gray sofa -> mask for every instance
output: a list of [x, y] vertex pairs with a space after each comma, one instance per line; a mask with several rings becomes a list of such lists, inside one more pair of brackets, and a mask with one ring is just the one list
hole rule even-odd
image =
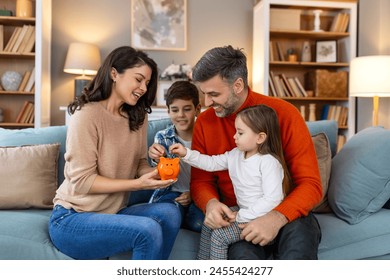
[[[390, 135], [387, 130], [377, 128], [364, 132], [362, 140], [358, 133], [350, 140], [339, 153], [335, 155], [337, 131], [337, 124], [332, 121], [318, 121], [307, 123], [313, 137], [321, 132], [326, 133], [329, 144], [327, 157], [325, 148], [325, 159], [321, 159], [324, 168], [321, 174], [328, 173], [323, 177], [325, 195], [322, 206], [318, 208], [320, 213], [315, 214], [319, 221], [322, 231], [322, 238], [319, 249], [319, 259], [390, 259], [390, 210], [382, 208], [390, 197], [389, 182], [389, 171], [385, 177], [370, 170], [364, 171], [365, 166], [359, 166], [355, 169], [346, 165], [352, 160], [351, 167], [358, 161], [375, 164], [383, 158], [390, 158], [390, 143]], [[0, 259], [45, 259], [71, 259], [54, 248], [50, 240], [47, 228], [51, 209], [0, 209]], [[63, 180], [63, 176], [66, 126], [46, 127], [48, 128], [16, 130], [0, 129], [0, 147], [56, 143], [60, 143], [60, 155], [58, 163], [58, 183]], [[179, 233], [170, 259], [195, 259], [200, 234], [183, 229]], [[370, 182], [375, 183], [381, 187], [366, 185], [366, 191], [356, 190], [352, 200], [357, 200], [357, 205], [348, 205], [350, 200], [351, 185], [349, 181], [354, 180], [356, 176], [363, 177]], [[149, 121], [148, 144], [152, 143], [155, 132], [167, 126], [170, 120]], [[129, 203], [138, 203], [146, 199], [147, 192], [139, 193]], [[120, 255], [110, 257], [110, 259], [125, 259], [130, 257], [131, 252], [126, 252]], [[371, 139], [371, 145], [366, 143], [362, 145], [360, 141], [366, 141], [365, 137]], [[375, 146], [376, 150], [364, 152], [368, 146]], [[379, 138], [384, 138], [379, 145], [375, 143]], [[364, 209], [354, 209], [359, 207], [365, 202]], [[378, 181], [371, 179], [372, 175], [378, 177]], [[6, 187], [2, 181], [0, 181], [0, 188]], [[343, 179], [347, 188], [343, 189]], [[359, 147], [362, 153], [355, 152]], [[382, 168], [374, 166], [377, 170]], [[0, 207], [2, 198], [0, 194]], [[380, 170], [384, 173], [388, 170]], [[355, 153], [359, 158], [355, 158]]]

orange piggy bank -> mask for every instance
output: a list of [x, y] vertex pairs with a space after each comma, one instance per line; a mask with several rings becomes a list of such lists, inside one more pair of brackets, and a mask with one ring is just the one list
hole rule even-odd
[[158, 172], [162, 180], [173, 179], [175, 180], [179, 174], [180, 168], [179, 164], [180, 160], [179, 158], [170, 158], [160, 157], [160, 160], [158, 165], [157, 166]]

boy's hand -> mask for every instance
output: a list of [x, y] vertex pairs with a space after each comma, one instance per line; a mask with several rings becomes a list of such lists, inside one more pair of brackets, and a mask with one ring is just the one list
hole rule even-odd
[[157, 143], [154, 143], [149, 147], [148, 154], [150, 158], [158, 162], [161, 156], [162, 158], [166, 154], [164, 146], [161, 145]]
[[189, 190], [188, 192], [187, 192], [182, 193], [179, 197], [178, 197], [174, 200], [183, 206], [188, 206], [192, 201]]
[[177, 155], [181, 157], [185, 157], [187, 153], [187, 151], [185, 147], [181, 144], [180, 143], [176, 143], [176, 144], [171, 145], [169, 148], [170, 153]]

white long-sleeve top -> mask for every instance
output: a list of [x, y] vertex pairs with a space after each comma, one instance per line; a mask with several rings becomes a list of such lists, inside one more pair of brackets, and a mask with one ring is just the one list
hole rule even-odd
[[215, 171], [228, 170], [230, 177], [232, 181], [239, 209], [236, 219], [237, 222], [248, 222], [267, 213], [277, 206], [284, 198], [282, 184], [284, 174], [282, 166], [278, 160], [270, 154], [262, 155], [258, 153], [246, 159], [243, 152], [236, 148], [223, 154], [210, 156], [201, 154], [198, 151], [187, 149], [187, 153], [183, 160], [193, 166], [210, 172]]

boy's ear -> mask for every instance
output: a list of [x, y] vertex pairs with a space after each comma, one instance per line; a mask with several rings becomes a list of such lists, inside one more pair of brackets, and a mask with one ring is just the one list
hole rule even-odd
[[195, 116], [199, 116], [198, 115], [201, 111], [201, 104], [198, 104], [195, 109], [196, 113], [195, 112]]

